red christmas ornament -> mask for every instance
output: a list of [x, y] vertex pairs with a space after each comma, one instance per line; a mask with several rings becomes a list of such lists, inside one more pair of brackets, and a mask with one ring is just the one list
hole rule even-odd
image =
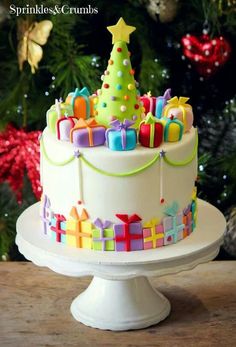
[[199, 37], [193, 35], [187, 34], [186, 36], [182, 37], [181, 41], [183, 49], [184, 56], [191, 60], [195, 66], [200, 75], [205, 77], [210, 76], [218, 70], [229, 58], [231, 51], [231, 47], [228, 41], [222, 36], [211, 39], [207, 34], [202, 35]]
[[16, 129], [12, 126], [8, 126], [5, 131], [0, 133], [0, 183], [7, 181], [14, 192], [15, 192], [18, 202], [21, 203], [24, 172], [26, 172], [28, 177], [31, 182], [33, 191], [37, 199], [41, 197], [42, 189], [40, 183], [39, 165], [40, 159], [40, 152], [38, 139], [41, 133], [40, 131], [35, 131], [27, 132], [22, 129]]

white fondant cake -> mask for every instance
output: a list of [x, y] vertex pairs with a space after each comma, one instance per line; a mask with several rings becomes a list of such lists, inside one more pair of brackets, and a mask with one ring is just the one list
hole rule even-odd
[[102, 77], [102, 87], [94, 95], [90, 95], [86, 87], [69, 94], [64, 104], [57, 100], [47, 113], [47, 125], [40, 140], [41, 159], [40, 163], [41, 181], [43, 189], [41, 215], [44, 233], [55, 241], [79, 248], [87, 248], [98, 251], [136, 251], [144, 249], [156, 248], [174, 243], [190, 235], [196, 226], [197, 208], [195, 181], [197, 174], [197, 154], [198, 140], [197, 131], [193, 126], [193, 113], [186, 97], [170, 97], [170, 88], [162, 96], [152, 97], [150, 92], [142, 97], [139, 96], [127, 46], [130, 33], [136, 29], [127, 25], [121, 18], [115, 26], [107, 27], [113, 36], [113, 48], [106, 71]]

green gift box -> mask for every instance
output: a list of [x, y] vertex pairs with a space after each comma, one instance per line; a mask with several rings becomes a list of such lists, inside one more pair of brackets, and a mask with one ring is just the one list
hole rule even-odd
[[56, 128], [57, 120], [60, 118], [65, 116], [65, 115], [69, 116], [73, 116], [73, 109], [71, 105], [69, 104], [64, 103], [60, 103], [60, 114], [59, 116], [57, 108], [55, 104], [50, 107], [46, 114], [46, 119], [47, 125], [50, 130], [53, 134], [56, 134]]
[[112, 228], [106, 228], [107, 224], [109, 227], [110, 221], [108, 224], [106, 220], [103, 224], [100, 219], [97, 219], [94, 223], [95, 226], [97, 226], [97, 229], [93, 229], [92, 231], [93, 245], [93, 249], [99, 251], [114, 251], [115, 249], [114, 232]]

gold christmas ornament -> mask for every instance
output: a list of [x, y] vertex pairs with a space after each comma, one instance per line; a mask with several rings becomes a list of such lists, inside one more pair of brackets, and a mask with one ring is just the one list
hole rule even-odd
[[40, 22], [29, 23], [27, 20], [22, 20], [18, 22], [18, 47], [17, 51], [18, 57], [19, 68], [22, 72], [23, 67], [23, 63], [27, 60], [31, 67], [31, 72], [34, 73], [38, 67], [38, 64], [41, 60], [43, 56], [43, 50], [41, 46], [46, 45], [51, 30], [53, 26], [52, 22], [49, 20], [44, 20]]

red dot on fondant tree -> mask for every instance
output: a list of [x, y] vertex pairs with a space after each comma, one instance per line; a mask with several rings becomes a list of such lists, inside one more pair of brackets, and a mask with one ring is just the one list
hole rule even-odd
[[137, 104], [135, 104], [134, 107], [135, 109], [139, 109], [139, 105]]
[[120, 47], [118, 47], [117, 50], [117, 52], [122, 52], [122, 48]]
[[133, 69], [130, 70], [130, 75], [134, 75], [135, 74], [135, 70]]
[[104, 88], [109, 88], [109, 84], [106, 83], [102, 86], [104, 86]]
[[79, 201], [77, 202], [79, 205], [83, 203], [82, 202], [81, 200], [77, 200]]
[[160, 201], [161, 204], [164, 203], [164, 198], [161, 198]]

